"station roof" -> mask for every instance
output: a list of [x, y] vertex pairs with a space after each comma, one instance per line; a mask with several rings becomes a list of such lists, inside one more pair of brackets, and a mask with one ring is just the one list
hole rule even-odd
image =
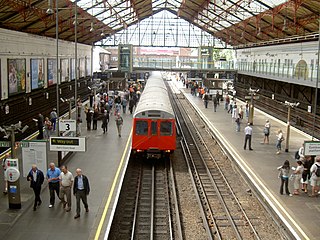
[[[77, 2], [78, 24], [77, 39], [79, 43], [91, 44], [99, 41], [134, 24], [159, 12], [166, 10], [191, 23], [234, 47], [260, 43], [293, 36], [311, 36], [319, 33], [320, 0], [314, 0], [124, 0], [23, 0], [0, 0], [0, 27], [50, 37], [55, 37], [56, 27], [56, 14], [54, 10], [58, 2], [59, 39], [70, 41], [75, 41], [75, 10], [74, 3]], [[47, 14], [47, 8], [53, 8], [52, 14]]]

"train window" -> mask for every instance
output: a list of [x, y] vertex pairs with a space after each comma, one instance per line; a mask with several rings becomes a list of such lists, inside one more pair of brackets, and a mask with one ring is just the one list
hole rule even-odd
[[151, 124], [151, 135], [155, 135], [153, 136], [157, 135], [157, 122], [156, 121], [152, 121]]
[[148, 135], [148, 122], [146, 121], [137, 121], [136, 124], [136, 135]]
[[170, 122], [161, 122], [160, 125], [160, 135], [163, 136], [171, 136], [172, 134], [172, 123]]

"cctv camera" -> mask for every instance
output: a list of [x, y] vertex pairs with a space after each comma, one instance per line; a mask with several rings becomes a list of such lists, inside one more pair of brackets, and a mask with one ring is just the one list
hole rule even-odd
[[23, 133], [27, 130], [29, 126], [27, 125], [23, 127], [21, 131]]

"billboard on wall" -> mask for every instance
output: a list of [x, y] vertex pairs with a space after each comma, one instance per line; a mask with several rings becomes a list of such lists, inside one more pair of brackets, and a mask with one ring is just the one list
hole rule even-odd
[[41, 88], [44, 86], [44, 74], [43, 69], [44, 63], [44, 59], [31, 59], [30, 65], [31, 64], [30, 69], [31, 67], [31, 88], [32, 90], [36, 89]]
[[75, 60], [76, 59], [72, 58], [70, 64], [71, 65], [70, 68], [70, 79], [73, 80], [75, 79]]
[[69, 81], [69, 59], [61, 59], [61, 65], [60, 63], [61, 69], [61, 82], [64, 82]]
[[26, 86], [26, 59], [8, 59], [8, 81], [9, 91], [9, 95], [25, 92]]
[[79, 78], [84, 77], [85, 77], [85, 58], [80, 58], [79, 61], [79, 76], [78, 76]]
[[48, 86], [49, 86], [53, 85], [57, 83], [57, 67], [56, 63], [57, 65], [56, 59], [49, 59], [47, 60], [48, 68], [47, 66], [48, 73], [47, 71], [48, 75]]
[[86, 74], [84, 75], [89, 76], [91, 75], [91, 59], [87, 57], [86, 57], [85, 61], [86, 65]]

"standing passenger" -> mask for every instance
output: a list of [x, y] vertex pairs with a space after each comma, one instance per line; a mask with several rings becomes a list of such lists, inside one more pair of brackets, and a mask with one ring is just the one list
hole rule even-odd
[[300, 193], [299, 194], [300, 183], [302, 178], [302, 174], [304, 170], [304, 168], [301, 161], [299, 161], [301, 160], [297, 161], [297, 167], [292, 169], [294, 170], [294, 193], [292, 194], [296, 195], [299, 195]]
[[103, 133], [106, 133], [108, 130], [109, 117], [109, 113], [106, 109], [103, 116], [102, 123]]
[[320, 183], [320, 156], [317, 156], [315, 160], [315, 162], [311, 167], [310, 171], [311, 175], [311, 181], [310, 185], [312, 186], [312, 193], [308, 196], [313, 197], [318, 196], [318, 194]]
[[203, 95], [203, 99], [205, 107], [205, 108], [209, 108], [208, 107], [209, 96], [208, 95], [205, 91]]
[[81, 199], [85, 207], [87, 213], [89, 210], [87, 200], [87, 195], [89, 195], [90, 189], [90, 187], [88, 179], [85, 175], [82, 174], [82, 171], [79, 167], [76, 171], [77, 176], [75, 177], [74, 181], [73, 192], [76, 197], [76, 215], [73, 217], [76, 219], [80, 217], [80, 210], [81, 212], [80, 203], [80, 199]]
[[276, 154], [280, 154], [281, 152], [281, 144], [283, 140], [284, 142], [284, 139], [283, 134], [281, 129], [279, 130], [278, 131], [277, 138], [277, 142], [276, 144], [277, 150]]
[[245, 139], [244, 150], [246, 150], [247, 142], [248, 140], [249, 142], [249, 150], [254, 150], [251, 147], [252, 131], [252, 126], [251, 128], [250, 123], [248, 123], [246, 128], [244, 129], [245, 135]]
[[91, 128], [92, 116], [92, 114], [91, 110], [88, 110], [86, 114], [87, 127], [87, 131], [88, 129], [90, 132]]
[[281, 180], [280, 193], [282, 196], [283, 194], [283, 188], [285, 185], [285, 191], [287, 195], [292, 196], [289, 191], [288, 184], [290, 169], [290, 164], [288, 160], [285, 160], [284, 164], [276, 169], [280, 170], [279, 171], [279, 175], [278, 175]]
[[122, 105], [123, 110], [123, 114], [127, 113], [126, 112], [127, 102], [128, 102], [126, 98], [124, 97], [121, 103]]
[[50, 138], [52, 129], [52, 124], [48, 117], [46, 117], [44, 122], [45, 132], [45, 138], [48, 139]]
[[123, 123], [123, 119], [120, 114], [121, 113], [118, 113], [115, 120], [116, 122], [116, 124], [118, 132], [119, 137], [121, 137], [121, 132]]
[[44, 136], [43, 135], [44, 119], [43, 115], [40, 113], [39, 113], [37, 121], [37, 124], [39, 133], [37, 137], [37, 139], [41, 140], [41, 138], [42, 140]]
[[99, 115], [98, 108], [95, 108], [93, 115], [93, 130], [97, 130], [97, 123]]
[[32, 166], [32, 168], [29, 172], [29, 173], [27, 177], [27, 181], [30, 181], [30, 187], [33, 189], [35, 197], [34, 205], [33, 210], [36, 211], [36, 207], [41, 205], [42, 202], [40, 196], [41, 191], [41, 187], [44, 181], [44, 175], [41, 170], [40, 171], [34, 163]]
[[264, 128], [264, 139], [263, 143], [265, 144], [269, 144], [270, 126], [271, 127], [269, 120], [266, 120], [266, 122]]
[[50, 121], [52, 122], [53, 126], [53, 131], [55, 131], [56, 127], [56, 121], [58, 117], [57, 115], [56, 108], [53, 108], [52, 112], [50, 114]]
[[[66, 166], [62, 166], [61, 169], [61, 173], [59, 177], [60, 183], [60, 184], [59, 198], [62, 200], [64, 208], [66, 208], [66, 212], [69, 212], [71, 209], [71, 190], [73, 182], [74, 181], [72, 173], [69, 171], [68, 170]], [[64, 195], [66, 195], [66, 202], [64, 196]], [[68, 206], [67, 208], [65, 207]]]
[[49, 185], [50, 199], [50, 203], [49, 208], [51, 208], [54, 206], [55, 202], [55, 191], [57, 195], [59, 198], [59, 177], [61, 173], [60, 169], [55, 167], [55, 165], [54, 163], [50, 163], [49, 166], [49, 168], [47, 172], [47, 178]]

